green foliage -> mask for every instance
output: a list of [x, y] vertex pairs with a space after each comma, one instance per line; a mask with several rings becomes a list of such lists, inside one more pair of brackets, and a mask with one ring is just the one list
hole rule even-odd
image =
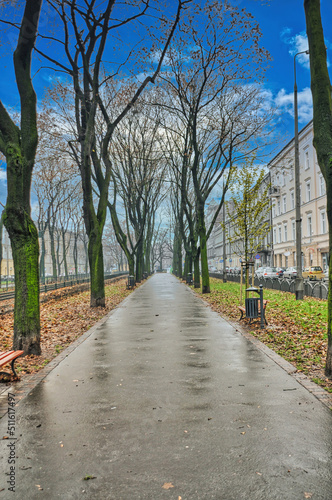
[[269, 184], [263, 185], [263, 180], [265, 176], [265, 171], [258, 172], [257, 167], [253, 165], [253, 159], [246, 164], [237, 168], [232, 176], [231, 196], [227, 204], [227, 208], [228, 216], [231, 221], [230, 229], [227, 223], [223, 228], [226, 232], [226, 236], [231, 243], [232, 247], [236, 254], [240, 256], [244, 262], [248, 262], [252, 257], [262, 243], [270, 228], [268, 213], [270, 201], [268, 195]]

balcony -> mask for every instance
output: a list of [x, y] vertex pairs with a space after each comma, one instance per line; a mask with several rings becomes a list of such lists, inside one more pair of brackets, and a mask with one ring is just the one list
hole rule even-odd
[[279, 197], [280, 195], [280, 186], [273, 186], [269, 188], [269, 195], [271, 198], [275, 197]]

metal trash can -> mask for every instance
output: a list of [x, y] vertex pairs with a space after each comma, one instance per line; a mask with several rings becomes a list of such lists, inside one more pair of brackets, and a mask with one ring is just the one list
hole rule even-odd
[[186, 279], [186, 283], [190, 285], [192, 284], [192, 274], [190, 273], [188, 273]]
[[134, 288], [135, 284], [135, 280], [134, 276], [130, 275], [129, 277], [128, 275], [128, 281], [127, 288], [129, 289]]
[[255, 297], [253, 298], [246, 298], [245, 301], [245, 311], [246, 317], [251, 319], [256, 318], [260, 317], [259, 316], [258, 308], [259, 298]]

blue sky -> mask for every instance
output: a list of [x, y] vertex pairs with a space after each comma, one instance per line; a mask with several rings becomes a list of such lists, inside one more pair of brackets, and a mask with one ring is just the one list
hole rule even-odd
[[[294, 53], [307, 49], [303, 0], [230, 0], [235, 4], [246, 9], [252, 13], [259, 23], [263, 35], [262, 44], [270, 53], [273, 59], [266, 75], [267, 79], [265, 83], [266, 100], [279, 106], [280, 114], [277, 130], [282, 138], [278, 148], [283, 146], [293, 135], [294, 126], [293, 115], [293, 89], [294, 83], [293, 60]], [[10, 52], [10, 47], [15, 47], [15, 29], [10, 29], [0, 35], [3, 42], [8, 42], [6, 49], [4, 45], [0, 46], [3, 56], [1, 60], [0, 97], [4, 104], [14, 107], [18, 104], [18, 100]], [[312, 118], [309, 63], [307, 56], [299, 56], [297, 60], [297, 76], [299, 103], [299, 125], [301, 129]], [[332, 29], [331, 25], [332, 13], [332, 0], [321, 0], [321, 6], [324, 31], [329, 58], [332, 62]], [[47, 86], [52, 79], [52, 74], [46, 69], [36, 72], [39, 63], [36, 59], [33, 67], [34, 77], [34, 84], [39, 101], [43, 98]], [[41, 18], [41, 27], [52, 21], [52, 13], [44, 1], [44, 11]], [[4, 182], [4, 171], [0, 172], [0, 200], [4, 202], [5, 187]], [[25, 5], [20, 0], [19, 5]]]
[[[266, 88], [269, 92], [269, 96], [280, 108], [282, 115], [279, 125], [281, 133], [287, 133], [290, 139], [293, 135], [294, 124], [293, 120], [294, 54], [308, 48], [307, 41], [303, 0], [272, 0], [265, 2], [258, 0], [234, 0], [238, 5], [244, 7], [252, 13], [258, 21], [263, 34], [262, 43], [269, 51], [273, 59], [267, 74]], [[310, 87], [309, 57], [305, 55], [296, 57], [297, 63], [296, 67], [299, 105], [299, 126], [303, 127], [312, 117], [312, 107]], [[321, 9], [324, 32], [329, 60], [332, 61], [332, 29], [331, 25], [332, 13], [332, 0], [321, 0]]]

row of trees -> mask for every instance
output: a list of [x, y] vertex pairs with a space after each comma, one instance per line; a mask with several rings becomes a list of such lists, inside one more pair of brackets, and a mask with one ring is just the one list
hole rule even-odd
[[[64, 75], [51, 95], [57, 120], [53, 127], [63, 147], [55, 146], [61, 153], [61, 174], [57, 168], [58, 161], [47, 144], [45, 152], [50, 175], [46, 183], [38, 185], [40, 200], [46, 191], [51, 199], [57, 184], [70, 184], [72, 191], [67, 198], [63, 196], [58, 207], [51, 203], [46, 211], [41, 203], [40, 216], [50, 230], [55, 207], [58, 214], [77, 195], [82, 197], [84, 227], [88, 238], [88, 253], [91, 278], [91, 306], [105, 306], [103, 250], [102, 241], [106, 217], [109, 212], [117, 241], [127, 258], [131, 272], [139, 279], [144, 269], [149, 271], [158, 208], [163, 205], [169, 187], [174, 224], [174, 269], [181, 274], [180, 253], [183, 245], [186, 254], [185, 273], [193, 268], [195, 285], [200, 285], [199, 258], [201, 262], [202, 292], [210, 292], [206, 243], [223, 204], [233, 171], [266, 144], [266, 133], [271, 120], [271, 112], [266, 107], [259, 83], [269, 56], [259, 43], [260, 35], [259, 27], [250, 14], [226, 2], [207, 1], [202, 5], [189, 0], [177, 0], [176, 11], [170, 12], [172, 5], [161, 11], [160, 2], [128, 0], [122, 3], [114, 1], [49, 0], [48, 4], [57, 18], [56, 33], [37, 31], [42, 1], [26, 0], [22, 24], [8, 23], [19, 28], [18, 43], [14, 55], [14, 65], [21, 105], [19, 127], [0, 101], [0, 149], [6, 158], [7, 166], [8, 194], [3, 220], [11, 240], [16, 280], [14, 348], [22, 348], [27, 353], [40, 353], [38, 232], [31, 218], [30, 191], [38, 144], [36, 100], [31, 78], [31, 65], [33, 50], [37, 51], [54, 71]], [[311, 45], [318, 35], [319, 0], [305, 0], [307, 19], [314, 19], [313, 26], [308, 21], [308, 34]], [[215, 215], [207, 226], [206, 204], [221, 181], [223, 188]], [[324, 62], [316, 46], [311, 53], [313, 82]], [[329, 156], [320, 152], [316, 138], [318, 158], [329, 189]], [[133, 34], [128, 47], [117, 42], [129, 28]], [[315, 109], [323, 96], [313, 83]], [[155, 84], [155, 91], [145, 92], [149, 84]], [[74, 214], [76, 205], [68, 209]], [[60, 214], [57, 225], [62, 225]], [[40, 41], [36, 46], [37, 32]]]
[[[60, 69], [71, 79], [74, 95], [75, 135], [69, 138], [71, 153], [79, 169], [83, 194], [83, 212], [85, 228], [89, 239], [88, 250], [91, 279], [91, 306], [103, 306], [105, 302], [103, 267], [102, 234], [106, 218], [110, 180], [113, 174], [109, 150], [114, 131], [131, 109], [147, 85], [154, 81], [159, 72], [186, 1], [179, 0], [176, 13], [171, 22], [164, 16], [153, 10], [153, 22], [148, 15], [154, 6], [149, 1], [143, 2], [129, 1], [124, 4], [109, 0], [100, 4], [93, 0], [83, 3], [74, 1], [57, 0], [49, 2], [61, 25], [54, 35], [39, 33], [39, 37], [50, 40], [58, 47], [51, 52], [44, 51], [43, 55], [55, 69]], [[36, 106], [36, 97], [31, 78], [31, 65], [33, 50], [42, 53], [41, 49], [35, 46], [42, 1], [26, 0], [22, 22], [19, 26], [18, 44], [14, 54], [14, 67], [20, 99], [20, 127], [16, 124], [2, 103], [0, 103], [0, 149], [6, 158], [8, 194], [3, 219], [11, 241], [15, 272], [14, 349], [23, 349], [27, 353], [40, 354], [40, 334], [38, 249], [38, 231], [31, 218], [30, 191], [38, 140]], [[107, 44], [109, 52], [115, 49], [115, 39], [111, 35], [138, 20], [145, 21], [140, 24], [143, 36], [150, 35], [149, 54], [161, 53], [158, 64], [153, 74], [133, 88], [128, 88], [128, 94], [119, 99], [116, 108], [102, 100], [102, 90], [113, 82], [116, 89], [116, 77], [124, 61], [119, 61], [115, 71], [102, 71], [103, 55]], [[103, 119], [101, 142], [97, 144], [98, 111]], [[136, 62], [143, 62], [142, 54], [136, 55]], [[138, 67], [133, 62], [130, 70], [137, 71]], [[131, 48], [125, 60], [132, 56]], [[116, 228], [117, 216], [115, 212], [114, 217]]]
[[[263, 106], [263, 96], [259, 83], [264, 74], [264, 68], [269, 59], [268, 53], [259, 45], [260, 31], [252, 16], [244, 11], [231, 8], [221, 2], [212, 9], [207, 4], [203, 16], [193, 16], [187, 21], [168, 54], [169, 69], [161, 75], [165, 96], [163, 107], [167, 112], [167, 122], [172, 124], [165, 126], [165, 147], [174, 181], [172, 187], [172, 205], [176, 222], [175, 226], [173, 267], [180, 276], [182, 272], [181, 259], [182, 244], [185, 250], [185, 274], [194, 270], [194, 285], [199, 288], [201, 279], [203, 294], [210, 291], [207, 254], [207, 242], [222, 207], [234, 171], [251, 157], [261, 152], [261, 147], [266, 144], [268, 130], [271, 123], [271, 110]], [[206, 205], [217, 189], [222, 190], [213, 218], [207, 223], [206, 216]], [[248, 60], [252, 61], [251, 65], [246, 64]], [[188, 36], [191, 42], [186, 42]], [[199, 263], [201, 263], [201, 277]]]

